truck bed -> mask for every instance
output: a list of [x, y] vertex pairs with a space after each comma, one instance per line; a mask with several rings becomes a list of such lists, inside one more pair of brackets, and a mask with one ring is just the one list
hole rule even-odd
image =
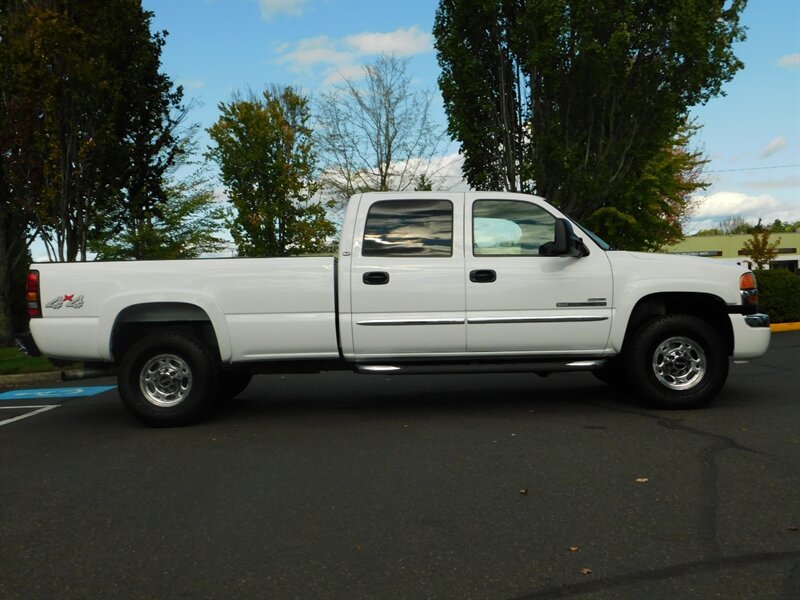
[[44, 319], [32, 319], [32, 334], [51, 357], [84, 360], [114, 360], [110, 343], [113, 329], [126, 321], [147, 322], [152, 314], [159, 313], [158, 320], [163, 320], [165, 309], [199, 320], [209, 320], [217, 335], [220, 357], [224, 362], [255, 361], [270, 359], [334, 358], [339, 356], [336, 332], [335, 294], [335, 259], [331, 257], [293, 257], [289, 258], [254, 258], [43, 264], [32, 265], [41, 273], [41, 298]]

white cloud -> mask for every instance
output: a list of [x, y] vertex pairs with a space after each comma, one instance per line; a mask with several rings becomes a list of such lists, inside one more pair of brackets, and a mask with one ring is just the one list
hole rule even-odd
[[296, 72], [308, 72], [321, 71], [321, 80], [327, 85], [340, 82], [345, 78], [352, 79], [360, 78], [364, 73], [362, 63], [371, 57], [383, 54], [393, 54], [403, 58], [432, 51], [433, 45], [432, 36], [420, 30], [418, 25], [389, 32], [364, 32], [338, 39], [322, 36], [303, 39], [294, 44], [283, 43], [274, 49], [278, 56], [277, 62]]
[[198, 79], [180, 79], [177, 83], [182, 86], [187, 90], [194, 91], [199, 90], [205, 87], [206, 85], [205, 81]]
[[337, 43], [326, 35], [312, 38], [306, 38], [297, 43], [293, 50], [286, 52], [291, 47], [284, 43], [278, 50], [280, 56], [278, 62], [286, 65], [294, 71], [301, 71], [311, 69], [321, 65], [331, 65], [336, 66], [350, 62], [355, 58], [353, 54], [337, 49]]
[[342, 84], [346, 80], [355, 80], [359, 79], [365, 75], [365, 69], [363, 65], [352, 64], [338, 67], [334, 70], [329, 70], [326, 75], [323, 81], [324, 85]]
[[783, 55], [778, 61], [778, 65], [785, 68], [796, 68], [800, 67], [800, 53], [792, 53], [794, 54]]
[[365, 32], [344, 38], [344, 44], [360, 55], [395, 54], [399, 56], [411, 56], [431, 51], [433, 47], [433, 36], [420, 30], [419, 25], [408, 28], [400, 28], [392, 32], [381, 33], [373, 32]]
[[262, 18], [267, 21], [271, 21], [277, 16], [283, 14], [291, 16], [302, 16], [307, 0], [259, 0]]
[[767, 194], [753, 196], [737, 192], [720, 192], [707, 196], [696, 196], [696, 207], [686, 227], [688, 234], [703, 229], [715, 228], [721, 221], [730, 217], [739, 217], [753, 224], [760, 218], [766, 223], [779, 219], [783, 221], [795, 221], [800, 219], [800, 206], [797, 202], [793, 203], [780, 202], [772, 196]]
[[458, 192], [472, 190], [464, 178], [463, 169], [464, 157], [459, 152], [455, 152], [448, 155], [436, 158], [432, 162], [432, 174], [431, 178], [434, 184], [434, 189]]
[[787, 144], [787, 140], [783, 136], [779, 136], [770, 142], [764, 149], [759, 156], [761, 158], [766, 158], [771, 156], [777, 153], [786, 148]]
[[732, 216], [738, 216], [743, 218], [760, 216], [762, 212], [776, 209], [780, 204], [774, 197], [764, 194], [757, 196], [749, 196], [745, 194], [736, 192], [719, 192], [707, 197], [700, 196], [697, 208], [694, 212], [694, 217], [703, 219], [716, 218], [726, 218]]

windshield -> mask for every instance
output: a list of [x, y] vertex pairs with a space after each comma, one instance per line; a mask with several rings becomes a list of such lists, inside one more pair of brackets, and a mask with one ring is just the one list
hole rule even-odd
[[605, 251], [610, 251], [616, 249], [610, 244], [606, 242], [593, 232], [581, 224], [576, 221], [572, 221], [576, 225], [587, 235], [599, 246]]

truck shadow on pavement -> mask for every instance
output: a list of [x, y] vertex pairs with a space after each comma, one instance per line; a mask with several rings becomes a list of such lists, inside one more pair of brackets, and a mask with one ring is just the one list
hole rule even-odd
[[577, 409], [594, 411], [597, 404], [609, 404], [629, 409], [643, 408], [642, 404], [633, 396], [616, 391], [598, 382], [590, 375], [552, 376], [546, 379], [530, 374], [515, 375], [374, 377], [339, 373], [304, 376], [257, 376], [247, 389], [234, 399], [218, 402], [210, 420], [231, 420], [260, 416], [329, 411], [363, 411], [378, 414], [397, 413], [416, 414], [448, 412], [458, 413], [471, 412], [485, 413], [526, 410], [557, 412]]

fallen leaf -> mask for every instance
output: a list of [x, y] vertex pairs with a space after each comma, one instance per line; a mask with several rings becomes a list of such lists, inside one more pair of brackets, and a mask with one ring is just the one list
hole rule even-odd
[[592, 573], [592, 569], [588, 568], [583, 568], [579, 571], [583, 574], [586, 575], [591, 575]]
[[363, 545], [359, 544], [358, 544], [354, 546], [354, 547], [356, 551], [361, 552], [363, 549]]
[[569, 546], [569, 551], [572, 552], [577, 552], [579, 551], [579, 547], [577, 546], [571, 546], [570, 548]]
[[645, 483], [649, 482], [649, 479], [647, 478], [637, 478], [635, 481], [638, 483]]

